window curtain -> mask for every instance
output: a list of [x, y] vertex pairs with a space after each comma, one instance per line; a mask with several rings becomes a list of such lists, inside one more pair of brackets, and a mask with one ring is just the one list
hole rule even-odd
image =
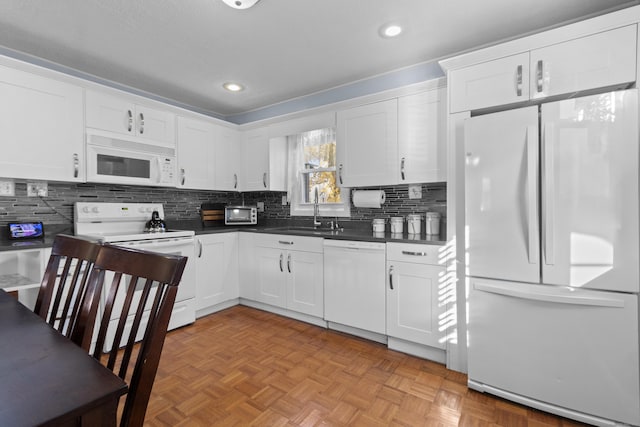
[[[287, 165], [287, 199], [289, 203], [295, 202], [299, 203], [303, 202], [302, 183], [300, 171], [307, 166], [304, 164], [309, 160], [305, 158], [304, 148], [310, 146], [326, 144], [335, 141], [335, 130], [332, 128], [325, 128], [292, 135], [287, 137], [287, 150], [288, 154]], [[311, 164], [309, 167], [313, 168], [319, 166]]]

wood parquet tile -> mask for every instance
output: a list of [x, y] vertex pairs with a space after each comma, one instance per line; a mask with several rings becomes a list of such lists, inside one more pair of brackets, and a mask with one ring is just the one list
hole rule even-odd
[[443, 365], [390, 350], [383, 345], [243, 306], [237, 306], [200, 319], [194, 324], [168, 333], [144, 424], [150, 427], [185, 426], [360, 426], [367, 427], [390, 426], [549, 427], [580, 426], [581, 424], [470, 390], [466, 386], [466, 375], [446, 369]]

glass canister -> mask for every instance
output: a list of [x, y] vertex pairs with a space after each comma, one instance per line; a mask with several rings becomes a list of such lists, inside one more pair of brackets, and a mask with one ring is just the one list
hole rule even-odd
[[391, 233], [395, 234], [399, 234], [403, 233], [403, 228], [404, 218], [402, 217], [391, 217], [390, 221]]
[[436, 212], [427, 212], [425, 220], [425, 231], [427, 235], [440, 235], [440, 214]]
[[409, 214], [407, 217], [407, 228], [408, 234], [420, 234], [421, 230], [421, 219], [422, 219], [421, 215], [417, 214]]
[[384, 233], [385, 231], [385, 220], [383, 219], [374, 219], [372, 220], [372, 224], [373, 232], [376, 233]]

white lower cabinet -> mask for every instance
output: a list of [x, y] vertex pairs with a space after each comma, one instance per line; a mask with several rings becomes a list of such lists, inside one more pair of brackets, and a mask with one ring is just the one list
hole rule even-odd
[[444, 363], [445, 335], [446, 326], [444, 317], [446, 292], [445, 267], [439, 260], [441, 246], [394, 243], [387, 243], [387, 296], [386, 309], [388, 344], [391, 348], [435, 360]]
[[238, 240], [238, 232], [201, 235], [196, 236], [195, 260], [196, 268], [196, 315], [200, 317], [226, 307], [223, 305], [227, 303], [236, 304], [239, 296]]
[[[249, 251], [254, 259], [242, 268], [248, 267], [250, 271], [242, 275], [243, 291], [241, 296], [262, 303], [315, 317], [322, 318], [324, 310], [322, 238], [280, 235], [256, 234], [253, 240], [254, 247]], [[247, 258], [243, 254], [243, 261]]]

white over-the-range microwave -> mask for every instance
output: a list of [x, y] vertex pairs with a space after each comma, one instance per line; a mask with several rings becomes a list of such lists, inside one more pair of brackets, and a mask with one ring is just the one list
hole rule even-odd
[[177, 170], [176, 153], [175, 147], [165, 146], [158, 144], [130, 140], [125, 136], [120, 138], [111, 134], [93, 130], [87, 133], [86, 155], [87, 159], [87, 181], [92, 182], [155, 186], [175, 186]]

